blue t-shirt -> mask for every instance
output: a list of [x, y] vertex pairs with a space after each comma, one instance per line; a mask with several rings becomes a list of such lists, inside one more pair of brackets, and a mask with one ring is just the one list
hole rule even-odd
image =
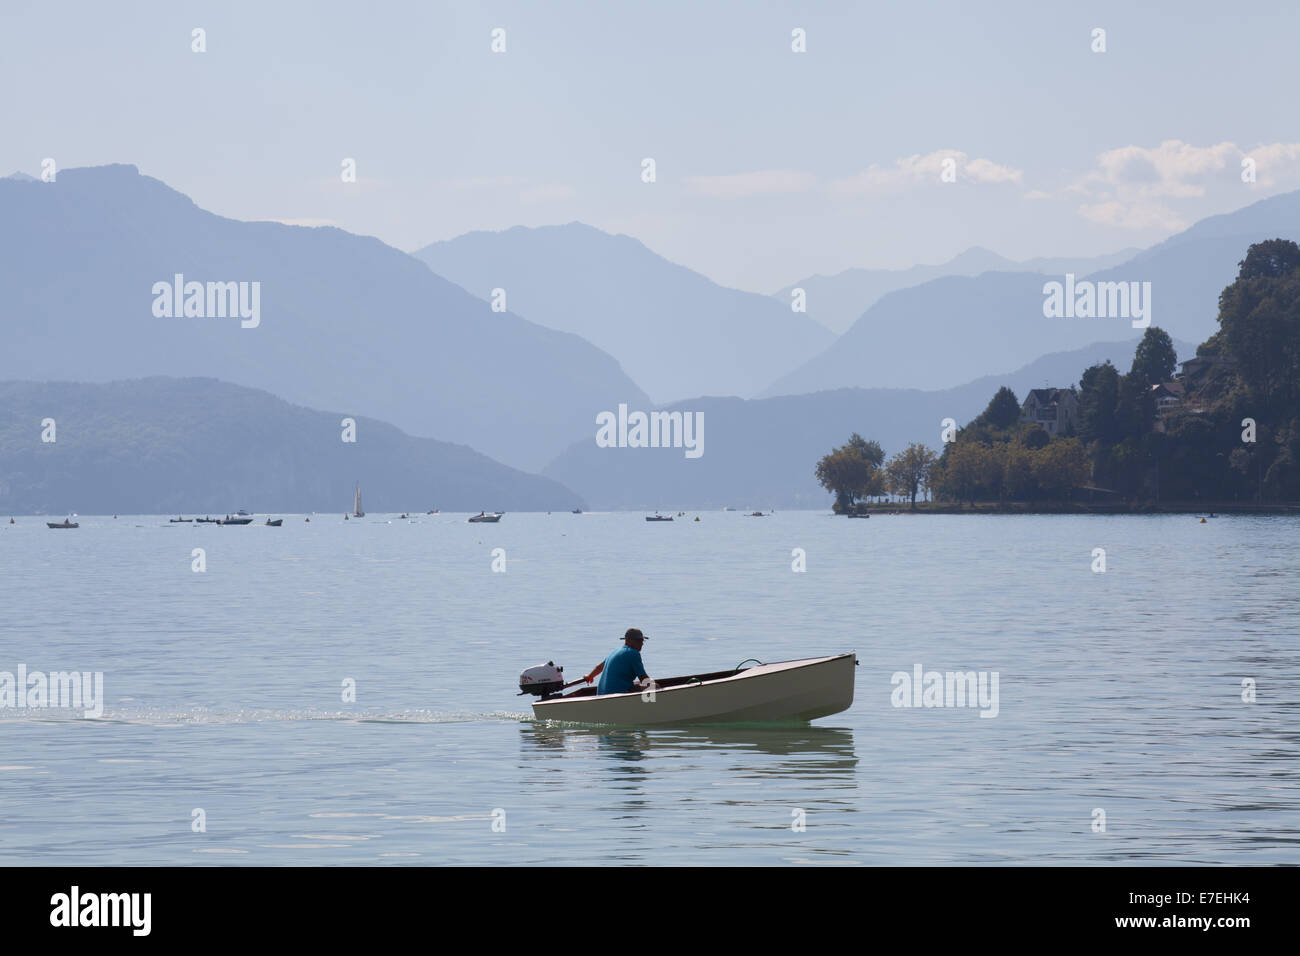
[[612, 652], [606, 659], [598, 682], [598, 694], [626, 693], [632, 690], [635, 679], [646, 673], [639, 651], [625, 644]]

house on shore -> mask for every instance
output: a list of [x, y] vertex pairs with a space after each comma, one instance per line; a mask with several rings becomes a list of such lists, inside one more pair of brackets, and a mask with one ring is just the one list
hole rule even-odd
[[1068, 388], [1043, 388], [1030, 390], [1021, 408], [1020, 422], [1040, 425], [1052, 437], [1067, 434], [1073, 431], [1078, 419], [1078, 396], [1074, 387]]

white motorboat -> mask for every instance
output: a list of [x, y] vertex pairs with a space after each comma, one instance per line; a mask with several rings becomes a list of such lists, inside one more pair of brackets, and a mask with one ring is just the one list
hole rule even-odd
[[853, 704], [856, 654], [848, 653], [832, 656], [762, 664], [746, 668], [653, 681], [653, 693], [639, 688], [628, 693], [600, 695], [591, 686], [560, 696], [560, 686], [521, 681], [521, 691], [541, 696], [532, 706], [537, 719], [578, 723], [636, 726], [714, 723], [804, 722], [842, 712]]
[[485, 513], [481, 512], [478, 516], [472, 516], [467, 520], [471, 523], [494, 523], [499, 522], [504, 513]]

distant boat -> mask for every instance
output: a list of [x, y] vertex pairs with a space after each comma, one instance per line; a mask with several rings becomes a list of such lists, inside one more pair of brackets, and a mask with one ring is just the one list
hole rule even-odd
[[195, 519], [195, 523], [221, 523], [221, 519], [213, 519], [209, 516], [202, 519]]
[[436, 515], [440, 513], [439, 509], [434, 509], [427, 512], [426, 513], [426, 514], [431, 515]]
[[362, 506], [362, 500], [358, 481], [356, 485], [354, 500], [354, 508], [353, 517], [364, 517], [365, 513]]
[[400, 519], [409, 519], [409, 515], [405, 513], [404, 513], [400, 515]]
[[752, 512], [747, 516], [767, 516], [760, 511], [754, 511], [756, 512]]
[[583, 510], [579, 508], [574, 508], [571, 513], [574, 514], [582, 514]]
[[657, 515], [653, 516], [646, 516], [644, 521], [651, 522], [655, 522], [666, 521], [670, 522], [675, 519], [671, 516], [666, 516]]
[[253, 517], [243, 517], [227, 515], [225, 519], [218, 522], [216, 522], [222, 525], [245, 525], [249, 524], [253, 521]]
[[174, 523], [188, 523], [193, 522], [194, 519], [185, 519], [181, 517], [178, 517], [174, 519], [169, 519], [169, 522]]
[[268, 518], [266, 522], [266, 526], [275, 527], [281, 527], [283, 519], [272, 520]]
[[478, 515], [469, 517], [468, 522], [473, 523], [487, 522], [494, 523], [498, 522], [504, 513], [488, 513], [482, 512]]
[[52, 529], [73, 528], [79, 528], [79, 523], [70, 522], [70, 519], [65, 519], [65, 521], [61, 523], [47, 522], [47, 527]]

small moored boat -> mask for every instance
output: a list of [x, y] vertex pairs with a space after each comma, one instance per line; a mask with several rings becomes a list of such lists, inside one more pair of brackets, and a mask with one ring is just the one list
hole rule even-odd
[[51, 522], [47, 522], [47, 527], [52, 529], [79, 528], [79, 523], [71, 522], [70, 519], [65, 519], [65, 521], [60, 523]]
[[671, 522], [675, 519], [671, 516], [666, 516], [656, 515], [654, 516], [646, 516], [644, 521], [651, 522], [667, 521]]
[[268, 518], [266, 522], [266, 526], [274, 527], [278, 527], [282, 526], [283, 519], [278, 519], [272, 520]]
[[244, 517], [227, 515], [225, 519], [216, 522], [221, 525], [245, 525], [249, 524], [253, 521], [253, 517]]
[[478, 515], [469, 517], [468, 521], [471, 523], [488, 522], [494, 523], [499, 522], [504, 513], [486, 513], [482, 512]]
[[523, 692], [541, 695], [532, 705], [537, 719], [582, 723], [637, 726], [707, 723], [804, 722], [846, 711], [853, 703], [856, 655], [848, 653], [834, 656], [761, 664], [752, 667], [655, 681], [653, 695], [638, 689], [622, 694], [597, 695], [594, 687], [586, 687], [566, 695], [542, 692], [536, 685], [520, 684]]

